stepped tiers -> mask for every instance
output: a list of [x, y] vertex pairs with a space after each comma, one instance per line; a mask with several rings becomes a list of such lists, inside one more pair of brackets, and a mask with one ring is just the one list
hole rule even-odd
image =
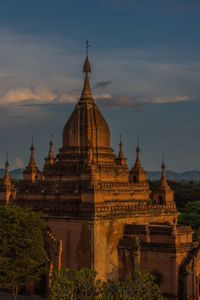
[[[37, 167], [33, 144], [31, 148], [31, 154], [29, 163], [24, 173], [16, 199], [9, 199], [20, 205], [43, 211], [51, 233], [55, 237], [56, 245], [63, 245], [51, 253], [57, 253], [50, 263], [50, 273], [59, 266], [73, 268], [88, 267], [96, 270], [103, 281], [109, 278], [115, 279], [131, 275], [134, 268], [147, 269], [163, 278], [160, 282], [161, 292], [167, 293], [168, 299], [179, 299], [180, 290], [183, 295], [181, 299], [198, 299], [196, 298], [188, 298], [191, 294], [195, 295], [200, 292], [196, 288], [199, 283], [199, 273], [198, 262], [191, 264], [194, 247], [191, 229], [180, 229], [177, 225], [178, 212], [174, 200], [174, 193], [168, 185], [165, 174], [165, 166], [163, 161], [162, 168], [162, 175], [159, 187], [152, 192], [146, 179], [146, 173], [143, 168], [140, 159], [140, 148], [138, 143], [136, 150], [136, 160], [133, 168], [129, 171], [123, 151], [123, 146], [120, 138], [119, 151], [117, 157], [110, 146], [110, 131], [108, 125], [94, 101], [90, 87], [89, 76], [91, 68], [87, 55], [83, 69], [85, 76], [84, 85], [80, 99], [76, 105], [63, 130], [63, 142], [58, 154], [54, 157], [52, 138], [49, 147], [49, 151], [42, 171]], [[183, 267], [195, 276], [196, 284], [192, 285], [189, 275], [179, 280], [179, 268]], [[6, 174], [5, 183], [1, 190], [1, 203], [5, 202], [5, 191], [13, 190]], [[187, 282], [183, 292], [182, 285]], [[6, 203], [10, 202], [7, 195]], [[195, 249], [194, 254], [199, 252]]]

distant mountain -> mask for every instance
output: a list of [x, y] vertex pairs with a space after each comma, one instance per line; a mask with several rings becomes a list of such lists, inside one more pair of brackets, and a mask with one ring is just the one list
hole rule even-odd
[[[11, 170], [9, 173], [11, 178], [16, 179], [22, 179], [23, 175], [23, 170], [25, 169], [14, 169], [16, 170]], [[5, 169], [0, 169], [0, 177], [4, 177], [5, 171]]]
[[[193, 180], [194, 181], [199, 181], [200, 179], [200, 171], [196, 170], [187, 171], [180, 173], [168, 170], [167, 169], [166, 174], [167, 179], [172, 180], [179, 181], [184, 180], [189, 181]], [[150, 180], [159, 180], [161, 177], [161, 172], [157, 171], [147, 171], [147, 179]]]
[[23, 177], [23, 173], [24, 169], [17, 169], [13, 170], [9, 172], [11, 177], [11, 178], [18, 179], [22, 179]]
[[[172, 180], [179, 181], [184, 180], [189, 181], [193, 180], [194, 181], [200, 181], [200, 171], [196, 170], [187, 171], [180, 173], [168, 170], [167, 169], [166, 174], [167, 179]], [[22, 179], [23, 177], [23, 173], [24, 169], [15, 169], [9, 172], [12, 179]], [[161, 172], [159, 171], [147, 171], [147, 179], [150, 180], [160, 180], [161, 176]], [[4, 169], [0, 169], [0, 177], [3, 177], [5, 173], [5, 171]]]

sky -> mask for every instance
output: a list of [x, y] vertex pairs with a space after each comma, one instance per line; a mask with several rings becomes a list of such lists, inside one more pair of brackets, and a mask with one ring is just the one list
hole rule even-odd
[[122, 137], [123, 147], [130, 169], [134, 162], [137, 137], [139, 135], [142, 163], [145, 170], [160, 170], [163, 151], [167, 169], [180, 172], [190, 170], [200, 170], [200, 75], [200, 37], [199, 33], [200, 23], [200, 4], [199, 0], [67, 0], [1, 0], [0, 23], [0, 167], [4, 166], [7, 150], [11, 169], [25, 167], [29, 160], [32, 135], [34, 135], [35, 155], [38, 164], [41, 169], [48, 152], [50, 135], [53, 134], [54, 152], [57, 153], [62, 144], [62, 130], [80, 96], [83, 84], [82, 68], [85, 57], [85, 41], [89, 40], [89, 57], [92, 69], [90, 80], [94, 99], [108, 122], [111, 133], [111, 145], [117, 155], [120, 133]]

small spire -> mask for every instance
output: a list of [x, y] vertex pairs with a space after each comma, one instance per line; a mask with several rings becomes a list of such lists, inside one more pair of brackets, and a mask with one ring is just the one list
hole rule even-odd
[[140, 152], [139, 141], [139, 136], [137, 136], [137, 145], [136, 152]]
[[86, 40], [86, 58], [88, 55], [88, 49], [90, 46], [88, 40]]
[[32, 141], [31, 148], [30, 149], [32, 153], [35, 149], [33, 145], [34, 137], [33, 133], [32, 135]]
[[87, 101], [89, 101], [88, 100], [93, 102], [93, 100], [90, 85], [88, 73], [92, 72], [91, 71], [91, 68], [90, 63], [88, 57], [88, 49], [90, 45], [89, 44], [87, 40], [86, 43], [86, 57], [83, 68], [83, 72], [85, 73], [85, 77], [84, 86], [82, 92], [81, 99], [80, 97], [80, 102]]
[[11, 182], [9, 173], [8, 168], [9, 168], [8, 155], [8, 151], [6, 152], [6, 156], [5, 171], [4, 182], [4, 186], [7, 187], [11, 186]]
[[122, 145], [123, 147], [122, 140], [122, 136], [120, 133], [120, 140], [119, 147], [119, 151], [118, 158], [124, 158], [123, 154]]
[[35, 149], [33, 143], [33, 134], [32, 136], [32, 144], [30, 149], [31, 153], [29, 164], [28, 166], [31, 167], [36, 167], [36, 164], [34, 156], [34, 151]]
[[53, 144], [53, 134], [51, 132], [50, 139], [50, 146], [54, 145]]
[[165, 165], [164, 158], [164, 154], [163, 152], [162, 159], [162, 163], [161, 167], [162, 169], [161, 182], [161, 186], [164, 187], [168, 187], [168, 185], [165, 172]]
[[162, 158], [162, 164], [161, 168], [164, 169], [165, 169], [165, 165], [164, 161], [165, 159], [165, 155], [163, 151]]
[[140, 152], [139, 141], [139, 137], [137, 137], [137, 143], [136, 152], [137, 154], [135, 163], [134, 167], [141, 168], [142, 166], [141, 167], [140, 156]]
[[86, 57], [83, 68], [83, 73], [91, 73], [91, 68], [90, 63], [87, 55]]
[[127, 160], [124, 156], [122, 146], [123, 146], [122, 141], [122, 136], [120, 133], [120, 140], [119, 147], [119, 151], [117, 159], [117, 163], [121, 165], [126, 166], [126, 160]]
[[55, 159], [54, 158], [52, 146], [53, 146], [53, 135], [51, 134], [49, 145], [50, 145], [49, 149], [48, 160], [49, 158], [49, 163], [52, 164], [54, 163]]

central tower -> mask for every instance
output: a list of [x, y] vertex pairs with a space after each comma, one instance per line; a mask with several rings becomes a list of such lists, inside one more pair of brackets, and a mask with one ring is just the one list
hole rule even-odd
[[146, 179], [146, 174], [140, 161], [140, 150], [138, 144], [136, 162], [130, 173], [123, 152], [121, 139], [119, 145], [119, 153], [117, 157], [110, 146], [110, 131], [108, 125], [95, 102], [92, 96], [89, 79], [91, 68], [87, 54], [83, 68], [85, 78], [81, 96], [63, 130], [63, 137], [62, 146], [54, 159], [51, 139], [49, 153], [46, 158], [42, 173], [38, 169], [33, 154], [34, 148], [32, 144], [30, 162], [25, 171], [18, 198], [19, 205], [29, 206], [36, 210], [42, 210], [54, 236], [58, 240], [62, 240], [63, 249], [62, 258], [62, 266], [70, 268], [86, 267], [95, 269], [101, 279], [118, 278], [119, 263], [118, 250], [119, 240], [122, 238], [125, 224], [148, 224], [152, 222], [167, 222], [172, 223], [177, 217], [176, 207], [173, 201], [158, 205], [151, 202], [149, 185]]
[[85, 74], [85, 80], [83, 89], [81, 97], [72, 114], [67, 122], [63, 131], [63, 149], [67, 149], [73, 147], [75, 151], [82, 152], [90, 147], [97, 152], [101, 152], [105, 149], [110, 148], [110, 133], [108, 125], [97, 106], [94, 102], [90, 88], [89, 77], [88, 73], [92, 70], [87, 56], [84, 64], [83, 71]]

